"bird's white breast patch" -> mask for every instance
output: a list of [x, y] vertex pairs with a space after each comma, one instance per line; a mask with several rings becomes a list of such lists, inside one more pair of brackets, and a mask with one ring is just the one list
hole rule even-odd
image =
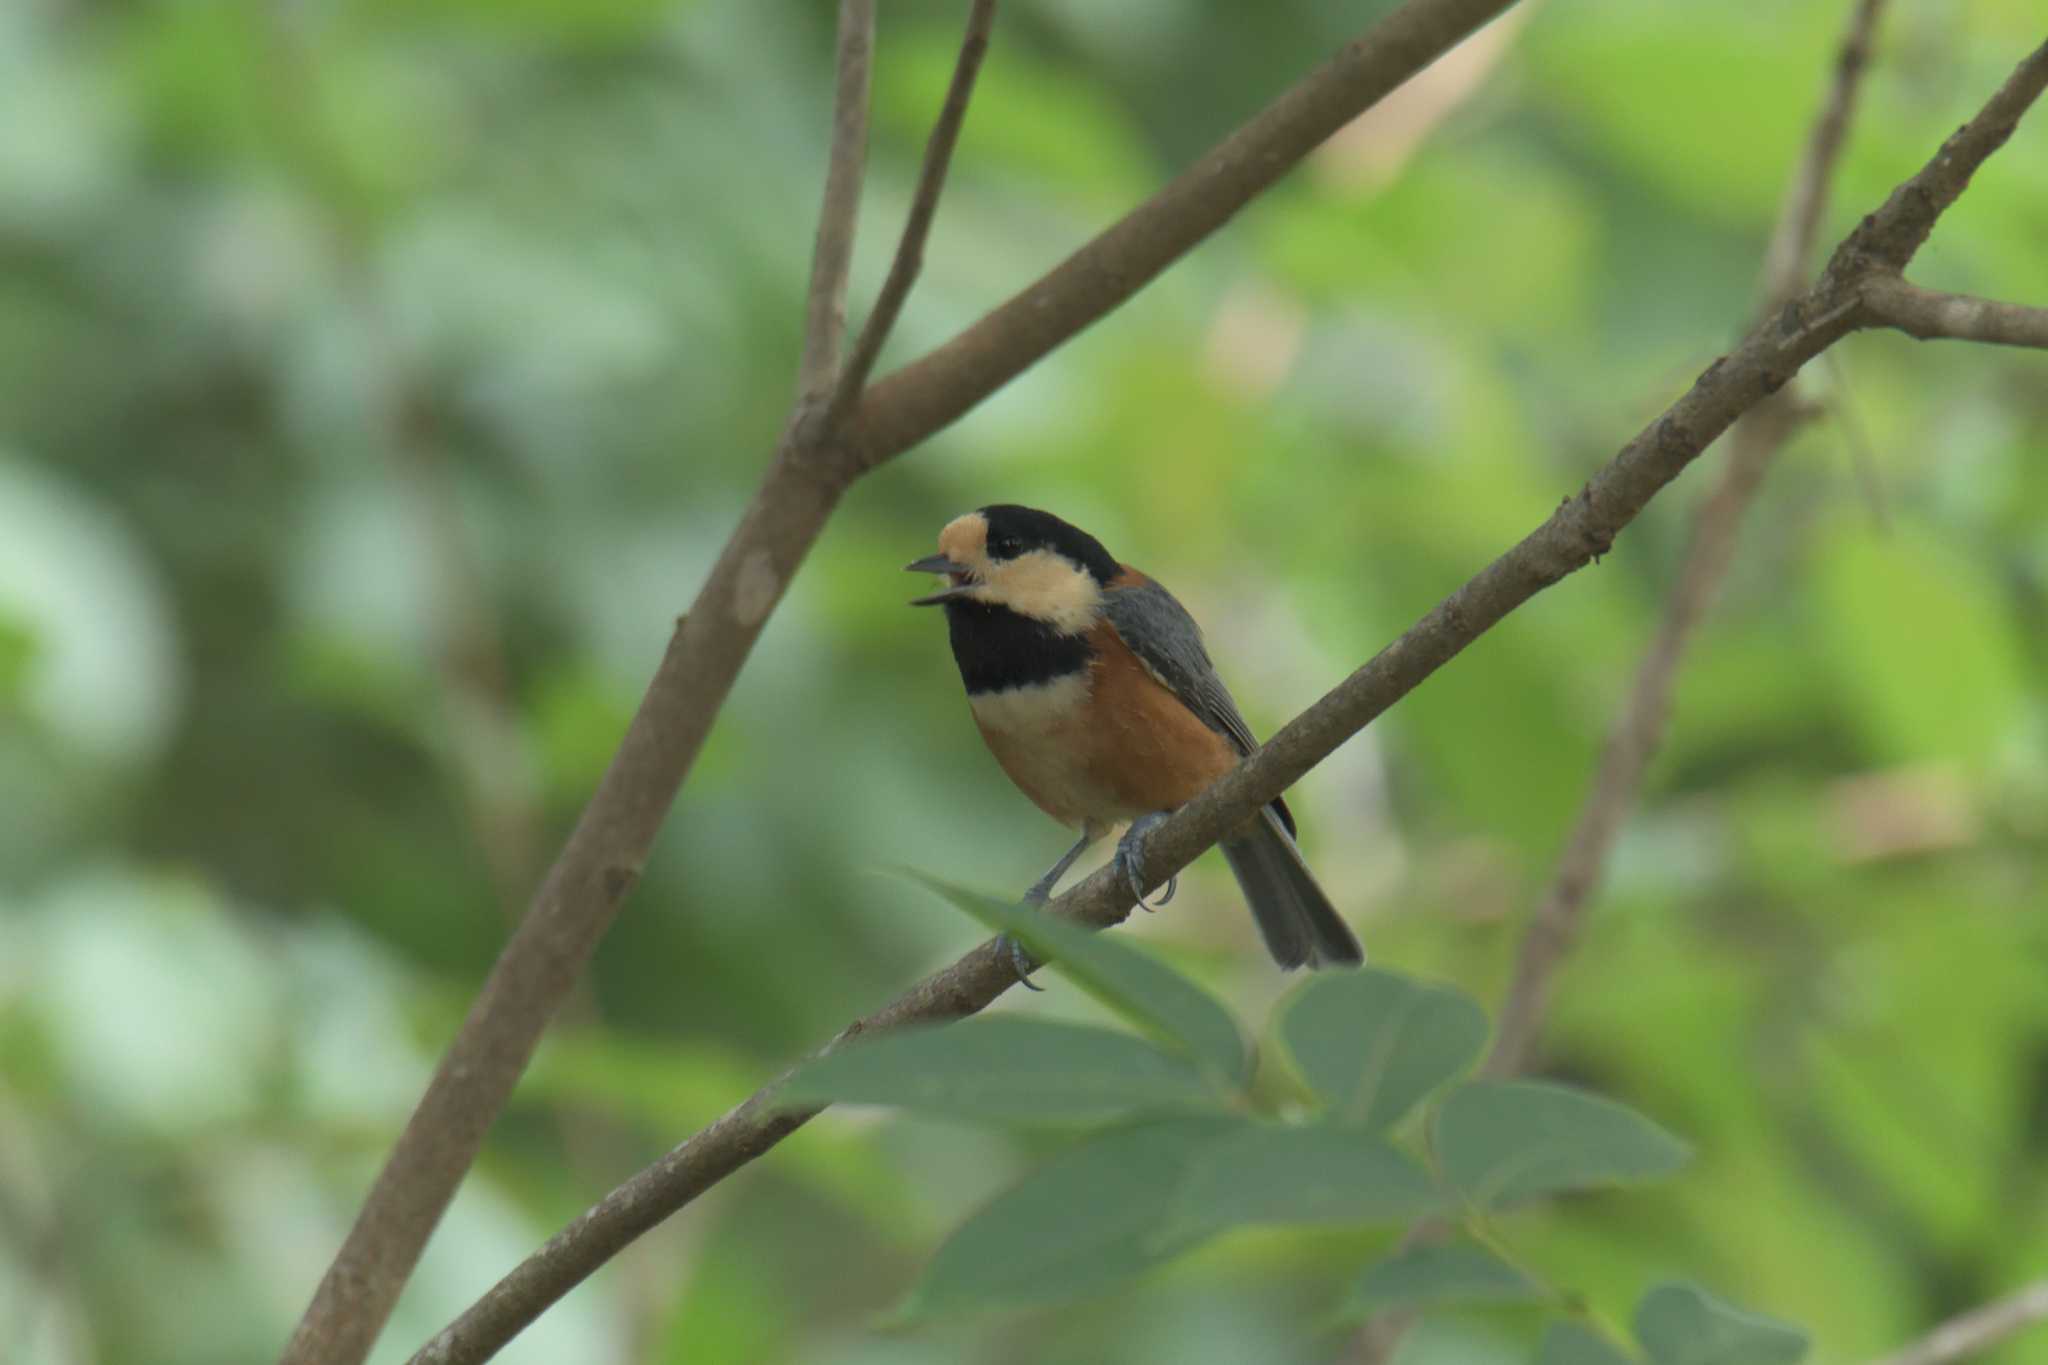
[[1091, 678], [1085, 670], [1041, 684], [970, 694], [969, 700], [975, 718], [986, 729], [1021, 738], [1055, 733], [1074, 719], [1089, 693]]

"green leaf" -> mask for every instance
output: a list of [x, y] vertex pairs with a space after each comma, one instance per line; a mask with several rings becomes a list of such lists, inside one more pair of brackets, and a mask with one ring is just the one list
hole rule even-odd
[[1217, 1093], [1198, 1069], [1124, 1032], [1052, 1020], [997, 1015], [965, 1019], [945, 1026], [904, 1031], [851, 1043], [803, 1066], [781, 1092], [784, 1100], [804, 1104], [839, 1102], [893, 1105], [925, 1112], [1001, 1122], [1088, 1123], [1153, 1111], [1216, 1106]]
[[1634, 1365], [1634, 1358], [1591, 1329], [1575, 1322], [1557, 1322], [1549, 1328], [1539, 1346], [1534, 1365]]
[[1477, 1004], [1456, 990], [1424, 984], [1387, 970], [1366, 970], [1317, 976], [1292, 999], [1281, 1019], [1281, 1034], [1305, 1079], [1322, 1097], [1333, 1120], [1380, 1130], [1399, 1120], [1420, 1098], [1470, 1064], [1488, 1033], [1485, 1015]]
[[1739, 1310], [1690, 1283], [1664, 1283], [1650, 1289], [1639, 1302], [1634, 1315], [1634, 1332], [1655, 1365], [1794, 1365], [1804, 1357], [1808, 1346], [1808, 1336], [1797, 1327], [1771, 1318]]
[[1446, 1176], [1476, 1207], [1495, 1207], [1550, 1192], [1653, 1178], [1674, 1171], [1689, 1158], [1689, 1148], [1657, 1125], [1617, 1103], [1556, 1084], [1528, 1081], [1482, 1082], [1461, 1086], [1443, 1102], [1436, 1119], [1435, 1146]]
[[1248, 1075], [1248, 1059], [1243, 1038], [1228, 1012], [1207, 992], [1178, 973], [1115, 938], [1052, 915], [975, 892], [907, 868], [904, 874], [995, 931], [1012, 935], [1087, 993], [1152, 1035], [1186, 1050], [1194, 1059], [1236, 1084]]
[[1401, 1252], [1368, 1268], [1344, 1303], [1342, 1313], [1345, 1318], [1363, 1317], [1392, 1306], [1423, 1306], [1462, 1301], [1516, 1301], [1543, 1297], [1544, 1290], [1516, 1269], [1483, 1248], [1467, 1244], [1417, 1246]]
[[1190, 1248], [1201, 1238], [1193, 1229], [1177, 1230], [1168, 1226], [1168, 1210], [1195, 1155], [1238, 1128], [1238, 1121], [1199, 1116], [1112, 1130], [1069, 1148], [969, 1218], [937, 1252], [901, 1310], [902, 1318], [970, 1308], [1049, 1302], [1100, 1291]]
[[1174, 1202], [1171, 1229], [1207, 1233], [1245, 1224], [1366, 1222], [1410, 1218], [1444, 1208], [1445, 1198], [1418, 1164], [1377, 1137], [1351, 1129], [1323, 1125], [1293, 1126], [1250, 1124], [1200, 1152], [1190, 1163], [1185, 1183]]

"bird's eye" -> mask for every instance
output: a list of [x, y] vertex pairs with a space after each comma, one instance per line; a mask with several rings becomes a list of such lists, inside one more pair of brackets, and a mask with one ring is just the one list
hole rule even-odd
[[1012, 535], [998, 537], [989, 547], [993, 556], [999, 558], [1010, 558], [1022, 553], [1023, 546], [1020, 538]]

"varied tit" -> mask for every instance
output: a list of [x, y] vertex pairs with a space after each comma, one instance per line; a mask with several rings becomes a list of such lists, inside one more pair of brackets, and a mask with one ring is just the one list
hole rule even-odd
[[[1040, 904], [1085, 849], [1119, 825], [1129, 823], [1115, 859], [1142, 906], [1141, 849], [1144, 833], [1250, 754], [1257, 743], [1208, 657], [1197, 624], [1167, 589], [1114, 558], [1095, 538], [1049, 513], [1015, 505], [992, 505], [953, 520], [939, 533], [939, 553], [907, 565], [908, 571], [947, 575], [949, 585], [912, 605], [941, 605], [976, 724], [1001, 767], [1026, 796], [1054, 819], [1080, 830], [1080, 839], [1026, 895]], [[1283, 968], [1362, 962], [1362, 948], [1311, 875], [1294, 843], [1294, 819], [1277, 799], [1220, 843], [1273, 957]]]

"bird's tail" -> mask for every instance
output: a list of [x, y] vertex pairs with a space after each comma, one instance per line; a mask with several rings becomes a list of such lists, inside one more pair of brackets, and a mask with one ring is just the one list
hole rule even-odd
[[1364, 950], [1312, 876], [1296, 846], [1272, 807], [1261, 808], [1260, 816], [1247, 831], [1223, 840], [1221, 848], [1244, 894], [1272, 957], [1284, 968], [1329, 965], [1354, 965], [1364, 962]]

